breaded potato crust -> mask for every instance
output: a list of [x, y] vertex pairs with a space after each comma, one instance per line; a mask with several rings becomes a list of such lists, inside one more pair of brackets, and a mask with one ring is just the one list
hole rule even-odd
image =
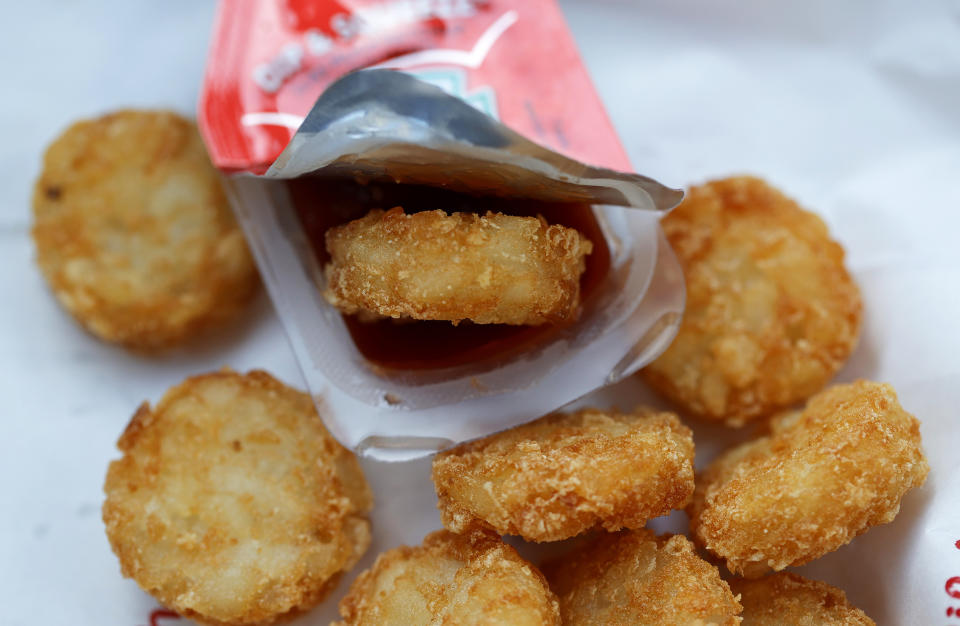
[[644, 379], [691, 414], [737, 426], [805, 399], [822, 388], [840, 368], [857, 344], [861, 318], [860, 293], [844, 265], [844, 250], [831, 239], [823, 221], [759, 179], [744, 177], [716, 181], [691, 189], [681, 205], [662, 220], [663, 228], [682, 265], [687, 285], [686, 312], [677, 336], [666, 352], [641, 372]]
[[591, 252], [593, 245], [576, 230], [559, 225], [549, 225], [542, 218], [520, 217], [489, 212], [483, 217], [470, 213], [448, 214], [440, 210], [406, 214], [399, 206], [386, 212], [375, 209], [362, 218], [326, 231], [326, 246], [331, 258], [325, 270], [327, 281], [326, 300], [349, 314], [363, 310], [394, 318], [405, 317], [421, 320], [448, 320], [456, 324], [465, 319], [481, 324], [537, 325], [570, 321], [579, 314], [580, 276], [585, 269], [585, 256]]
[[259, 284], [255, 266], [194, 124], [172, 112], [123, 111], [73, 124], [48, 148], [33, 197], [34, 235], [38, 263], [59, 302], [88, 330], [104, 340], [139, 349], [158, 349], [183, 342], [198, 331], [224, 319], [248, 302]]
[[421, 546], [395, 548], [380, 555], [372, 567], [359, 576], [339, 606], [343, 620], [338, 626], [440, 625], [459, 626], [540, 626], [560, 624], [556, 598], [549, 589], [543, 575], [493, 532], [473, 527], [460, 536], [441, 530], [428, 535]]
[[739, 579], [730, 583], [732, 591], [741, 595], [740, 601], [743, 606], [743, 626], [875, 626], [875, 622], [862, 611], [849, 603], [843, 591], [823, 582], [806, 579], [793, 573], [782, 572], [754, 580]]
[[570, 414], [557, 414], [442, 452], [434, 460], [432, 473], [444, 526], [457, 533], [478, 521], [502, 534], [519, 535], [529, 541], [554, 541], [571, 537], [597, 526], [609, 531], [642, 527], [646, 521], [687, 505], [694, 489], [692, 432], [672, 414], [638, 407], [633, 413], [588, 409]]
[[697, 487], [689, 510], [694, 538], [714, 554], [726, 560], [729, 570], [753, 578], [769, 571], [804, 564], [842, 546], [872, 526], [892, 521], [899, 511], [901, 499], [908, 490], [924, 483], [929, 467], [922, 450], [918, 420], [902, 408], [891, 385], [862, 381], [833, 386], [814, 396], [803, 411], [782, 413], [771, 421], [771, 434], [733, 448], [719, 457], [697, 478]]
[[734, 626], [739, 623], [740, 604], [716, 568], [697, 556], [693, 544], [681, 535], [657, 537], [648, 529], [609, 534], [602, 533], [594, 540], [543, 566], [552, 590], [559, 596], [561, 618], [565, 626], [669, 626]]
[[227, 371], [194, 377], [169, 390], [154, 410], [144, 402], [117, 443], [124, 457], [111, 463], [107, 474], [103, 512], [107, 535], [125, 573], [163, 604], [197, 621], [216, 625], [269, 623], [279, 616], [307, 609], [321, 600], [344, 570], [351, 568], [370, 544], [370, 528], [365, 515], [372, 506], [371, 493], [355, 456], [335, 441], [326, 431], [308, 395], [288, 387], [261, 370], [242, 375]]

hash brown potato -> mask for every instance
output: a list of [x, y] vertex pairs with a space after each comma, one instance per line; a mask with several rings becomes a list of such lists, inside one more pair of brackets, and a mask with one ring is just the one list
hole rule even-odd
[[518, 535], [530, 541], [554, 541], [571, 537], [598, 526], [610, 531], [642, 527], [647, 520], [686, 506], [694, 489], [692, 432], [672, 414], [640, 408], [631, 413], [591, 409], [569, 414], [557, 414], [441, 452], [435, 457], [432, 474], [444, 526], [457, 533], [478, 522], [504, 534]]
[[877, 626], [863, 611], [850, 604], [843, 591], [823, 582], [807, 579], [792, 573], [782, 572], [754, 580], [739, 579], [729, 583], [733, 592], [740, 595], [740, 601], [743, 606], [743, 626]]
[[476, 626], [540, 626], [560, 624], [556, 598], [549, 589], [542, 574], [495, 534], [485, 529], [473, 528], [459, 535], [443, 530], [428, 535], [421, 546], [395, 548], [380, 555], [372, 567], [359, 576], [339, 606], [343, 620], [338, 626], [439, 625]]
[[370, 528], [366, 516], [372, 505], [371, 493], [355, 456], [335, 441], [325, 429], [308, 395], [286, 386], [261, 370], [242, 374], [225, 371], [190, 378], [168, 391], [154, 409], [144, 402], [117, 443], [124, 456], [110, 464], [106, 480], [103, 516], [110, 544], [120, 560], [122, 572], [167, 607], [202, 623], [221, 625], [261, 624], [315, 606], [333, 586], [340, 573], [351, 568], [370, 544]]
[[179, 344], [203, 329], [226, 319], [248, 302], [259, 284], [257, 270], [194, 124], [171, 112], [126, 110], [73, 124], [48, 148], [33, 197], [34, 230], [38, 264], [59, 302], [88, 330], [102, 339], [136, 349], [153, 350]]
[[599, 624], [607, 626], [734, 626], [740, 623], [740, 604], [715, 567], [697, 556], [693, 544], [681, 535], [656, 537], [650, 530], [642, 529], [611, 534], [604, 533], [566, 555], [544, 565], [544, 571], [553, 590], [559, 597], [561, 617], [565, 626], [593, 626]]
[[479, 324], [535, 325], [566, 322], [577, 318], [580, 302], [580, 278], [593, 245], [576, 230], [559, 225], [550, 225], [541, 218], [513, 216], [490, 212], [483, 216], [462, 212], [450, 214], [440, 210], [407, 214], [398, 206], [388, 211], [374, 210], [361, 218], [326, 231], [326, 246], [331, 258], [325, 269], [327, 284], [325, 299], [345, 313], [366, 311], [387, 317], [426, 320], [448, 320], [455, 324], [467, 319]]
[[694, 540], [725, 561], [729, 570], [753, 579], [768, 571], [801, 565], [839, 548], [875, 525], [891, 522], [899, 511], [901, 500], [907, 491], [923, 484], [930, 468], [923, 453], [918, 420], [902, 408], [891, 385], [860, 381], [830, 387], [811, 398], [805, 410], [783, 413], [770, 421], [771, 434], [732, 448], [713, 461], [697, 479], [696, 491], [689, 509]]
[[680, 206], [662, 220], [663, 228], [682, 265], [687, 285], [687, 307], [677, 336], [667, 351], [641, 372], [644, 379], [688, 413], [737, 427], [805, 399], [825, 386], [857, 345], [861, 318], [861, 301], [858, 289], [844, 265], [844, 249], [830, 237], [824, 222], [760, 179], [745, 177], [714, 181], [691, 189]]

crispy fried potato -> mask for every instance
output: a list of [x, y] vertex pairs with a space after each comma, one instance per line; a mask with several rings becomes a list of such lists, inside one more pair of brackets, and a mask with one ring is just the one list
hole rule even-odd
[[594, 540], [543, 566], [552, 590], [559, 596], [561, 619], [566, 626], [585, 625], [628, 626], [699, 625], [734, 626], [740, 623], [740, 605], [715, 567], [698, 557], [691, 542], [681, 535], [656, 537], [650, 530], [643, 529], [612, 534], [601, 534]]
[[922, 450], [918, 420], [902, 408], [891, 385], [862, 381], [833, 386], [814, 396], [803, 411], [787, 412], [772, 419], [771, 434], [736, 447], [717, 458], [697, 479], [697, 486], [689, 511], [694, 539], [725, 561], [731, 571], [753, 578], [769, 571], [804, 564], [842, 546], [872, 526], [892, 521], [899, 511], [901, 499], [908, 490], [923, 484], [929, 469]]
[[540, 572], [491, 531], [471, 527], [462, 536], [441, 530], [428, 535], [421, 546], [395, 548], [380, 555], [372, 567], [358, 577], [339, 607], [343, 619], [339, 626], [352, 626], [454, 624], [461, 626], [539, 626], [560, 624], [556, 599]]
[[549, 225], [541, 218], [519, 217], [489, 212], [483, 217], [469, 213], [448, 214], [439, 210], [408, 214], [398, 207], [386, 212], [375, 209], [362, 218], [327, 231], [326, 244], [331, 260], [325, 270], [328, 285], [324, 296], [329, 302], [348, 314], [364, 310], [394, 318], [406, 316], [417, 320], [448, 320], [457, 324], [466, 318], [480, 324], [536, 325], [574, 320], [579, 310], [580, 276], [585, 269], [585, 256], [591, 252], [592, 244], [577, 231], [560, 225]]
[[192, 378], [169, 390], [157, 406], [141, 405], [117, 444], [124, 456], [110, 465], [106, 480], [103, 513], [107, 534], [124, 572], [163, 604], [200, 622], [219, 625], [267, 623], [280, 616], [309, 608], [321, 600], [344, 570], [351, 568], [370, 544], [370, 529], [365, 515], [372, 506], [371, 494], [356, 458], [328, 435], [309, 396], [286, 386], [264, 372], [253, 371], [245, 375], [225, 371]]
[[683, 267], [688, 293], [685, 315], [677, 336], [666, 352], [641, 372], [650, 384], [692, 414], [738, 426], [805, 399], [822, 388], [845, 361], [857, 343], [861, 317], [861, 302], [858, 289], [844, 266], [844, 249], [830, 238], [824, 222], [757, 178], [730, 178], [692, 188], [681, 205], [663, 220], [663, 228]]
[[34, 232], [38, 263], [58, 300], [86, 329], [105, 340], [138, 349], [157, 349], [180, 343], [202, 329], [222, 321], [248, 302], [259, 284], [257, 272], [241, 232], [229, 208], [217, 174], [210, 163], [194, 124], [171, 112], [124, 111], [74, 124], [49, 147], [33, 196]]
[[849, 603], [843, 591], [822, 582], [806, 579], [791, 573], [783, 572], [755, 580], [736, 580], [730, 583], [733, 592], [741, 595], [740, 601], [743, 606], [743, 626], [875, 626], [875, 622], [862, 611]]
[[694, 448], [691, 432], [673, 414], [640, 408], [631, 413], [589, 409], [570, 414], [551, 415], [519, 427], [455, 447], [436, 456], [432, 473], [444, 526], [458, 533], [477, 521], [503, 534], [514, 534], [530, 541], [554, 541], [571, 537], [597, 526], [611, 531], [644, 526], [647, 520], [686, 506], [693, 491], [693, 464]]

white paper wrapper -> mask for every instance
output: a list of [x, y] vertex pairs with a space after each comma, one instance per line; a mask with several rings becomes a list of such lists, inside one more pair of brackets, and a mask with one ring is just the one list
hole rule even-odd
[[[905, 408], [919, 416], [931, 473], [925, 486], [908, 494], [894, 523], [872, 529], [843, 548], [797, 571], [843, 588], [852, 602], [882, 625], [949, 626], [960, 599], [947, 594], [949, 580], [960, 575], [960, 463], [957, 413], [960, 406], [960, 254], [956, 241], [960, 226], [960, 25], [953, 5], [942, 2], [751, 3], [737, 2], [591, 2], [572, 0], [562, 3], [595, 81], [637, 169], [664, 180], [694, 182], [739, 171], [760, 174], [824, 217], [848, 251], [849, 264], [864, 294], [865, 324], [861, 344], [839, 380], [861, 376], [893, 383]], [[90, 5], [24, 3], [11, 8], [0, 38], [0, 52], [10, 60], [5, 79], [19, 95], [5, 103], [3, 166], [8, 184], [0, 187], [0, 276], [8, 297], [0, 312], [2, 342], [0, 492], [6, 497], [0, 522], [0, 623], [16, 626], [62, 624], [145, 626], [156, 603], [121, 575], [98, 518], [103, 477], [117, 437], [139, 401], [154, 400], [184, 376], [228, 364], [240, 370], [263, 366], [294, 385], [304, 386], [279, 324], [264, 298], [248, 322], [190, 350], [157, 360], [134, 357], [87, 337], [58, 309], [33, 264], [26, 207], [43, 146], [72, 119], [118, 107], [167, 105], [191, 112], [201, 75], [212, 3], [113, 3]], [[407, 464], [365, 463], [378, 503], [373, 515], [374, 543], [359, 567], [368, 567], [377, 553], [401, 543], [415, 544], [439, 523], [426, 459]], [[727, 430], [694, 425], [699, 466], [720, 449]], [[640, 385], [629, 380], [589, 400], [630, 405], [646, 398]], [[320, 626], [334, 618], [349, 576], [324, 605], [294, 623]], [[682, 513], [650, 525], [683, 530]], [[160, 618], [160, 626], [183, 623]]]

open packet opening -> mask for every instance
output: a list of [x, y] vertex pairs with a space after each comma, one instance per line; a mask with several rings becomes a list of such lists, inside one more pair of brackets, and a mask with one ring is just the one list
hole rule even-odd
[[[528, 421], [632, 373], [663, 351], [676, 332], [684, 302], [683, 275], [659, 228], [658, 217], [678, 203], [683, 194], [643, 176], [587, 165], [528, 139], [466, 99], [423, 79], [423, 71], [410, 74], [392, 69], [367, 69], [348, 74], [329, 85], [296, 123], [297, 131], [261, 176], [252, 161], [245, 173], [216, 149], [223, 131], [213, 132], [209, 93], [201, 104], [201, 126], [217, 166], [233, 172], [226, 179], [227, 190], [320, 413], [334, 436], [349, 447], [379, 458], [411, 457]], [[325, 232], [374, 210], [397, 206], [407, 214], [427, 210], [533, 216], [580, 231], [594, 246], [580, 280], [580, 314], [567, 323], [524, 326], [367, 318], [344, 314], [325, 299]], [[602, 125], [585, 132], [619, 148], [600, 109]], [[595, 101], [582, 117], [586, 123], [597, 119]], [[477, 14], [488, 22], [500, 19], [495, 12]]]

